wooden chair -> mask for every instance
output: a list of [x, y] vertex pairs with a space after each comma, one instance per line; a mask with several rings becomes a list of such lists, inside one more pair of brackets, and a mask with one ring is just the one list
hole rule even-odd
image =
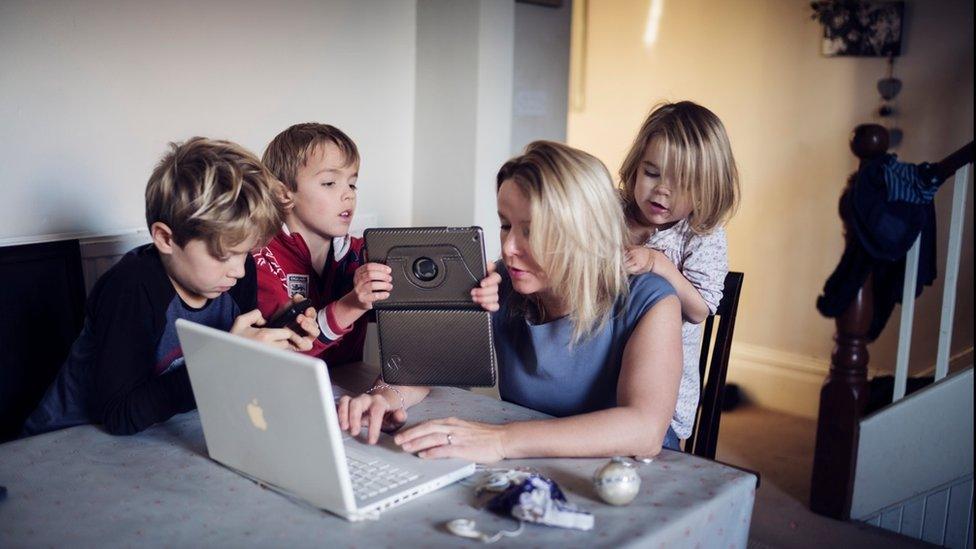
[[[684, 450], [689, 453], [714, 460], [716, 452], [724, 391], [737, 310], [744, 274], [739, 272], [730, 272], [726, 275], [723, 297], [715, 314], [708, 317], [703, 328], [701, 353], [699, 361], [701, 398], [699, 407], [696, 413], [695, 427], [691, 435], [685, 442]], [[716, 316], [720, 320], [713, 342], [712, 335]]]

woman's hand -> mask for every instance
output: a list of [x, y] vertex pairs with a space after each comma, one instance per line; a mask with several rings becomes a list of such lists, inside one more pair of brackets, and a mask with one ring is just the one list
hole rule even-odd
[[353, 436], [358, 436], [362, 427], [367, 425], [368, 429], [367, 443], [374, 444], [379, 440], [380, 431], [391, 431], [400, 427], [406, 422], [407, 414], [399, 399], [390, 400], [384, 393], [364, 394], [354, 397], [345, 396], [340, 397], [337, 407], [337, 412], [340, 429], [348, 432]]
[[451, 417], [451, 418], [432, 420], [419, 424], [396, 435], [394, 441], [405, 451], [415, 453], [422, 458], [460, 458], [481, 463], [492, 463], [506, 458], [504, 440], [507, 426], [465, 421]]
[[473, 302], [481, 305], [484, 310], [491, 312], [497, 311], [499, 307], [498, 287], [502, 278], [496, 271], [494, 261], [487, 264], [487, 276], [481, 280], [478, 287], [471, 290], [471, 295]]

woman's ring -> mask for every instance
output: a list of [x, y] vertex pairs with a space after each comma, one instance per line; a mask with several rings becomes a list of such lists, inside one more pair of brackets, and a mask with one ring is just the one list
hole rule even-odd
[[452, 445], [453, 443], [452, 435], [451, 433], [447, 433], [447, 443], [448, 445]]

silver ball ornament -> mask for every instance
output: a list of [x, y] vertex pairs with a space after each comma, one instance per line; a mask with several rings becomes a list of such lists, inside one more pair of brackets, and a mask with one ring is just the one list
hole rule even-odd
[[596, 492], [607, 503], [614, 505], [626, 505], [635, 499], [640, 490], [641, 480], [636, 468], [631, 463], [620, 457], [615, 457], [594, 472], [593, 482]]

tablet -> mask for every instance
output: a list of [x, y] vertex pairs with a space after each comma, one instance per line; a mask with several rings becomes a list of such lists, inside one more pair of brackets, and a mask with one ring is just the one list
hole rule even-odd
[[368, 261], [390, 265], [394, 285], [389, 298], [374, 303], [384, 382], [393, 384], [457, 386], [466, 387], [495, 385], [497, 368], [493, 343], [490, 314], [471, 300], [470, 292], [487, 274], [482, 230], [478, 227], [426, 227], [422, 228], [387, 228], [367, 229], [364, 233]]
[[460, 309], [481, 310], [480, 306], [471, 300], [470, 293], [486, 275], [486, 264], [482, 231], [480, 227], [428, 227], [424, 228], [382, 228], [368, 229], [364, 232], [368, 261], [385, 264], [392, 268], [393, 288], [389, 298], [374, 303], [374, 310], [400, 309]]

